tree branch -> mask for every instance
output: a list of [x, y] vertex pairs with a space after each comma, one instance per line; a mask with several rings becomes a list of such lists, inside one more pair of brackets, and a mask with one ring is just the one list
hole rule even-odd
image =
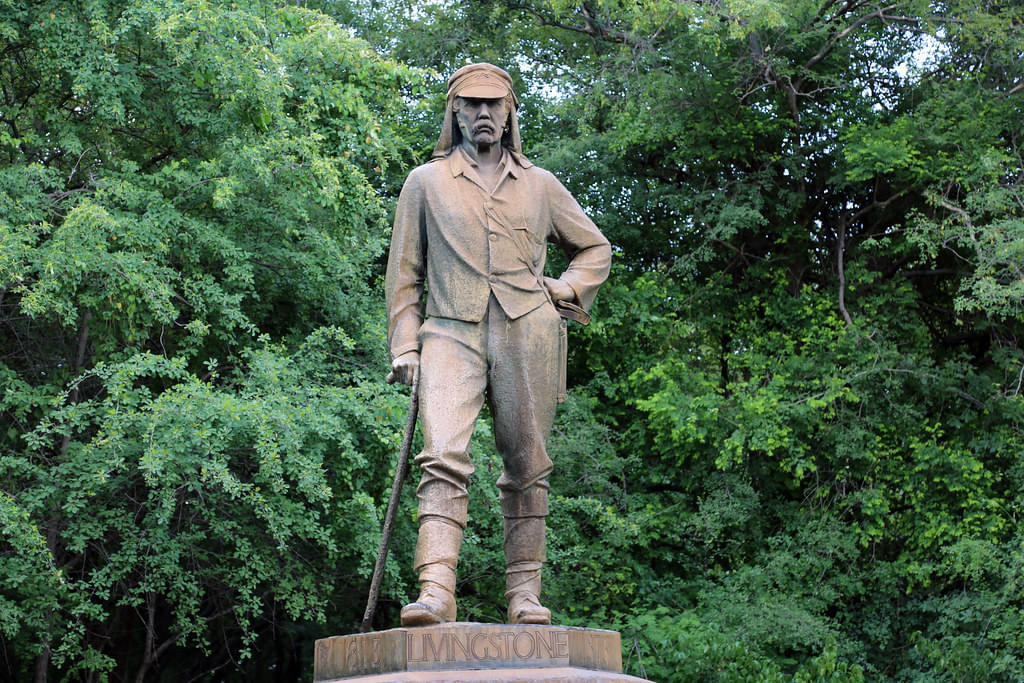
[[871, 211], [877, 209], [883, 209], [893, 202], [906, 192], [907, 187], [887, 199], [882, 201], [876, 200], [864, 206], [852, 214], [841, 217], [839, 222], [837, 251], [838, 301], [840, 311], [848, 327], [854, 325], [846, 306], [845, 293], [846, 284], [845, 267], [846, 234], [848, 225], [859, 219]]
[[651, 46], [647, 40], [632, 35], [624, 31], [606, 28], [599, 23], [596, 12], [588, 1], [580, 6], [580, 13], [583, 19], [583, 25], [568, 24], [558, 20], [524, 3], [509, 3], [509, 8], [527, 13], [535, 17], [542, 26], [548, 26], [582, 34], [590, 36], [595, 39], [627, 45], [636, 49], [646, 49]]
[[884, 19], [885, 12], [899, 7], [901, 3], [897, 3], [877, 10], [862, 17], [834, 35], [819, 50], [814, 56], [803, 65], [803, 69], [808, 70], [825, 58], [844, 38], [864, 24], [873, 19], [878, 18]]

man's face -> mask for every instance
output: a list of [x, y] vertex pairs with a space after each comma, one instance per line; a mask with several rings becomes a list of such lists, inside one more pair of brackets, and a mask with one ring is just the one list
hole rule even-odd
[[474, 145], [482, 145], [487, 146], [500, 143], [503, 129], [509, 114], [508, 104], [505, 98], [470, 98], [456, 97], [453, 108], [457, 123], [465, 139]]

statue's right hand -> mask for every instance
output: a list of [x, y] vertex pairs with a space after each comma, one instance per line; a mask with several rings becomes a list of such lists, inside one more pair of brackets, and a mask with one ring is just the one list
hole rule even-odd
[[394, 359], [392, 363], [392, 369], [386, 378], [386, 383], [391, 384], [397, 381], [408, 386], [412, 386], [418, 380], [420, 360], [418, 351], [410, 351]]

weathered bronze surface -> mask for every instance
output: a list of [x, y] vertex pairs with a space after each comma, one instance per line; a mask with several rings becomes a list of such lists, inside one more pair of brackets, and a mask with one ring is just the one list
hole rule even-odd
[[495, 680], [638, 681], [643, 680], [622, 675], [620, 636], [614, 631], [538, 625], [495, 625], [468, 623], [452, 623], [412, 629], [397, 629], [376, 633], [326, 638], [316, 642], [314, 678], [317, 683], [356, 677], [361, 681]]
[[[565, 322], [558, 312], [574, 310], [573, 319], [583, 319], [610, 268], [611, 246], [554, 175], [535, 166], [522, 155], [516, 114], [517, 102], [508, 73], [487, 63], [460, 68], [450, 79], [445, 121], [432, 161], [410, 172], [398, 201], [386, 278], [388, 337], [393, 377], [408, 384], [419, 377], [419, 410], [424, 449], [415, 459], [422, 475], [418, 489], [420, 530], [414, 563], [422, 587], [419, 599], [402, 610], [403, 626], [450, 622], [456, 619], [455, 587], [458, 555], [467, 518], [468, 484], [474, 467], [468, 451], [474, 423], [485, 400], [490, 403], [497, 449], [505, 467], [498, 481], [505, 524], [506, 584], [509, 623], [550, 623], [550, 611], [539, 603], [551, 463], [545, 448], [558, 401], [564, 399]], [[548, 241], [561, 245], [569, 258], [568, 268], [557, 278], [543, 276]]]

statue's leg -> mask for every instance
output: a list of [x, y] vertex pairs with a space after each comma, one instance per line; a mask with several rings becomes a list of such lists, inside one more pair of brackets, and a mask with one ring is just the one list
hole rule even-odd
[[551, 624], [551, 612], [540, 603], [542, 565], [546, 559], [545, 550], [546, 525], [544, 517], [506, 517], [504, 521], [504, 536], [506, 560], [506, 597], [508, 604], [507, 623]]
[[401, 624], [407, 627], [457, 621], [457, 608], [454, 594], [456, 585], [456, 572], [459, 551], [463, 537], [463, 528], [453, 520], [439, 516], [421, 515], [419, 519], [419, 529], [414, 564], [420, 584], [420, 594], [415, 602], [405, 605], [401, 611]]
[[506, 593], [509, 623], [550, 623], [550, 611], [540, 603], [542, 565], [545, 560], [545, 520], [548, 510], [548, 477], [553, 467], [546, 451], [546, 442], [554, 420], [559, 381], [559, 317], [550, 305], [545, 305], [520, 318], [495, 325], [498, 314], [491, 314], [488, 351], [489, 360], [490, 400], [494, 418], [496, 446], [503, 459], [504, 471], [498, 482], [505, 521]]
[[414, 459], [421, 471], [421, 480], [417, 490], [419, 505], [419, 531], [414, 564], [421, 586], [419, 598], [401, 609], [401, 622], [404, 627], [456, 621], [457, 612], [455, 594], [458, 557], [467, 518], [469, 478], [474, 469], [467, 453], [474, 423], [482, 406], [486, 382], [483, 325], [433, 318], [427, 320], [421, 329], [421, 359], [419, 393], [419, 419], [425, 447]]

